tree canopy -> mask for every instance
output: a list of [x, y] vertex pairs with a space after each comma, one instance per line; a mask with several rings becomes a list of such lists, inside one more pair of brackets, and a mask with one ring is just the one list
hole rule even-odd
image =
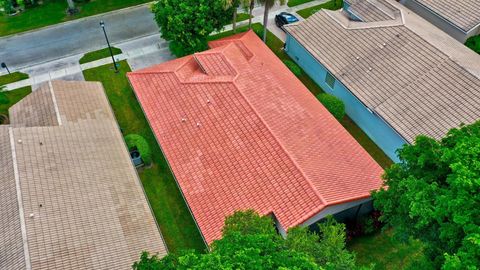
[[283, 270], [294, 269], [298, 270], [305, 269], [345, 270], [355, 269], [355, 257], [345, 249], [345, 228], [343, 224], [336, 223], [332, 218], [319, 225], [319, 234], [312, 232], [307, 228], [294, 228], [290, 230], [286, 239], [277, 234], [272, 219], [268, 217], [262, 217], [252, 210], [236, 212], [227, 218], [223, 230], [222, 238], [213, 242], [209, 253], [199, 254], [189, 250], [179, 255], [171, 254], [162, 259], [143, 253], [139, 261], [134, 264], [133, 268], [137, 270], [170, 269], [254, 269], [262, 270], [267, 269], [279, 269]]
[[153, 4], [152, 9], [155, 15], [155, 20], [160, 28], [162, 37], [170, 42], [170, 49], [174, 55], [179, 57], [187, 55], [207, 49], [207, 39], [210, 34], [223, 28], [223, 26], [231, 22], [231, 16], [234, 7], [233, 5], [227, 6], [224, 0], [159, 0]]
[[419, 136], [413, 145], [406, 145], [399, 152], [401, 163], [397, 164], [386, 170], [384, 183], [385, 187], [373, 195], [376, 208], [383, 212], [382, 220], [395, 227], [400, 236], [408, 237], [412, 236], [423, 241], [427, 247], [426, 252], [440, 269], [480, 269], [480, 121], [471, 125], [453, 129], [440, 141], [424, 136]]

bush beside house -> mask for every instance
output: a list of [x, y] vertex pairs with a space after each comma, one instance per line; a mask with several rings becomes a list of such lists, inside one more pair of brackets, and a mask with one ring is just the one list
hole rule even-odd
[[299, 76], [302, 74], [302, 71], [300, 67], [294, 62], [290, 60], [283, 60], [283, 63], [291, 70], [294, 75]]
[[345, 115], [345, 106], [343, 102], [343, 101], [332, 95], [324, 93], [320, 93], [322, 94], [317, 95], [317, 98], [327, 109], [337, 120], [342, 120]]
[[130, 134], [126, 136], [125, 137], [125, 141], [129, 150], [136, 148], [140, 154], [141, 157], [145, 165], [150, 165], [152, 161], [151, 151], [147, 141], [141, 136], [137, 134]]
[[465, 44], [468, 47], [477, 53], [480, 54], [480, 35], [475, 35], [477, 36], [473, 36], [469, 38], [468, 38]]

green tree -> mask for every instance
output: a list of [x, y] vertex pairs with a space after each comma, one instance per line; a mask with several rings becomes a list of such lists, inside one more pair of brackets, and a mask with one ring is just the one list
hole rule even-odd
[[480, 121], [473, 124], [450, 130], [444, 138], [438, 141], [425, 136], [418, 136], [413, 145], [406, 145], [398, 152], [401, 162], [387, 169], [384, 178], [384, 188], [373, 194], [375, 201], [375, 207], [383, 212], [382, 220], [395, 227], [400, 237], [406, 238], [412, 236], [423, 241], [426, 245], [426, 254], [431, 257], [437, 267], [444, 269], [480, 269]]
[[270, 217], [260, 217], [253, 209], [241, 212], [235, 212], [232, 216], [227, 217], [223, 231], [222, 238], [213, 242], [211, 246], [211, 252], [206, 254], [197, 254], [191, 251], [178, 255], [171, 254], [161, 260], [154, 256], [143, 253], [139, 262], [134, 263], [133, 268], [137, 270], [170, 269], [282, 269], [323, 269], [332, 270], [355, 269], [354, 256], [345, 250], [345, 239], [344, 226], [330, 220], [320, 226], [320, 234], [311, 233], [307, 228], [296, 228], [291, 230], [286, 240], [276, 233], [273, 221]]
[[284, 0], [258, 0], [258, 2], [262, 4], [264, 7], [264, 13], [263, 24], [264, 28], [263, 37], [263, 41], [266, 42], [267, 34], [267, 29], [269, 12], [270, 8], [274, 6], [277, 1], [281, 4], [279, 5], [284, 5], [286, 1]]
[[225, 5], [225, 0], [159, 0], [151, 7], [155, 15], [155, 20], [160, 27], [162, 37], [171, 42], [169, 45], [173, 54], [179, 57], [187, 55], [207, 49], [207, 38], [212, 32], [220, 30], [225, 25], [229, 23], [231, 19], [230, 15], [233, 10], [232, 6], [227, 8]]
[[249, 15], [249, 20], [248, 25], [250, 30], [252, 27], [253, 9], [254, 9], [256, 0], [243, 0], [242, 3], [242, 7], [243, 5], [244, 9], [248, 9]]
[[0, 0], [0, 7], [3, 8], [3, 12], [8, 15], [14, 12], [13, 6], [11, 0]]

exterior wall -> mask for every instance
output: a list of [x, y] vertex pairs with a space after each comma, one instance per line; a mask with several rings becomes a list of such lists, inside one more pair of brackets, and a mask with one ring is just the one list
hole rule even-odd
[[413, 11], [417, 14], [454, 38], [464, 44], [467, 38], [478, 33], [480, 29], [480, 26], [478, 26], [467, 33], [456, 27], [432, 11], [416, 2], [415, 0], [401, 0], [400, 3], [404, 5], [408, 8]]
[[325, 77], [327, 73], [327, 69], [321, 64], [302, 46], [291, 36], [287, 33], [286, 48], [287, 54], [298, 63], [310, 77], [328, 93], [336, 96], [342, 100], [345, 104], [347, 114], [394, 162], [398, 162], [399, 160], [395, 151], [407, 143], [401, 136], [378, 116], [372, 112], [360, 101], [337, 79], [333, 89], [325, 83]]
[[344, 1], [343, 4], [343, 10], [347, 13], [350, 18], [351, 19], [357, 21], [363, 21], [362, 19], [352, 12], [351, 12], [350, 8], [351, 4], [346, 1]]
[[336, 219], [340, 221], [350, 218], [353, 218], [357, 212], [358, 206], [362, 205], [358, 213], [358, 217], [373, 210], [372, 203], [371, 204], [372, 198], [363, 199], [358, 200], [335, 205], [329, 206], [324, 209], [319, 213], [308, 220], [301, 225], [304, 226], [309, 226], [330, 215], [335, 215]]

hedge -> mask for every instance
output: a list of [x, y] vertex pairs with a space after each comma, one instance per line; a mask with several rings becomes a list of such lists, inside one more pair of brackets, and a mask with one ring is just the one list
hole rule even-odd
[[147, 141], [146, 140], [146, 139], [141, 136], [137, 134], [130, 134], [124, 137], [129, 150], [132, 150], [132, 148], [136, 147], [140, 154], [143, 161], [146, 165], [150, 165], [152, 161], [151, 151]]
[[343, 102], [343, 101], [332, 95], [324, 93], [317, 95], [317, 98], [327, 109], [337, 120], [342, 120], [345, 115], [345, 106]]
[[473, 36], [469, 38], [468, 38], [465, 44], [468, 47], [479, 54], [480, 54], [480, 35], [475, 35], [477, 36]]
[[302, 71], [300, 67], [294, 62], [290, 60], [284, 60], [283, 63], [291, 70], [294, 75], [299, 76], [302, 74]]
[[8, 104], [10, 101], [7, 95], [1, 91], [1, 88], [0, 91], [0, 104]]

